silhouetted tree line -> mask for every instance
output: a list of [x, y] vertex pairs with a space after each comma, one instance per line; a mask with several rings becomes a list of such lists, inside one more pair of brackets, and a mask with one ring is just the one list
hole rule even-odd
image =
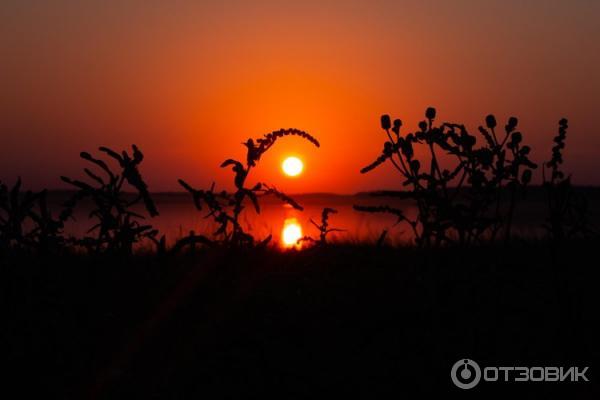
[[[0, 182], [0, 252], [19, 250], [41, 253], [59, 253], [80, 247], [92, 254], [132, 254], [137, 243], [147, 239], [155, 243], [158, 253], [177, 252], [187, 247], [206, 246], [248, 247], [268, 245], [272, 236], [259, 240], [241, 226], [240, 215], [249, 203], [260, 214], [260, 197], [272, 195], [300, 211], [303, 207], [273, 186], [260, 182], [248, 187], [247, 178], [262, 156], [277, 140], [286, 136], [300, 137], [319, 147], [318, 140], [306, 132], [295, 129], [283, 129], [244, 142], [247, 152], [245, 161], [227, 159], [220, 166], [232, 168], [235, 191], [215, 190], [214, 182], [207, 190], [196, 189], [180, 178], [179, 184], [190, 193], [195, 206], [200, 211], [206, 211], [205, 218], [212, 218], [218, 227], [210, 237], [192, 232], [167, 249], [165, 238], [145, 220], [158, 215], [158, 210], [138, 168], [144, 158], [140, 149], [133, 144], [131, 154], [125, 151], [119, 153], [102, 146], [98, 150], [117, 165], [117, 170], [107, 162], [84, 151], [79, 156], [90, 163], [90, 168], [84, 168], [87, 181], [61, 177], [65, 181], [77, 190], [55, 217], [48, 208], [46, 190], [37, 193], [21, 191], [21, 179], [11, 188]], [[366, 173], [389, 161], [400, 175], [403, 190], [379, 192], [372, 195], [404, 198], [413, 201], [418, 211], [416, 217], [411, 219], [402, 210], [388, 205], [372, 206], [354, 205], [355, 210], [371, 213], [387, 213], [395, 216], [398, 223], [406, 223], [412, 229], [417, 246], [428, 247], [456, 244], [464, 245], [510, 239], [515, 209], [537, 166], [529, 157], [532, 148], [523, 143], [523, 134], [517, 130], [518, 120], [512, 116], [502, 129], [498, 129], [496, 118], [492, 114], [486, 117], [484, 126], [479, 126], [480, 142], [462, 124], [446, 123], [435, 126], [436, 110], [429, 107], [416, 132], [401, 134], [402, 120], [381, 116], [381, 125], [387, 136], [381, 155], [372, 163], [360, 171]], [[552, 240], [557, 241], [578, 236], [586, 237], [597, 233], [588, 225], [586, 199], [574, 191], [570, 178], [561, 169], [568, 123], [562, 118], [550, 160], [543, 165], [543, 184], [546, 193], [548, 217], [544, 226]], [[93, 204], [89, 216], [95, 223], [82, 238], [67, 237], [64, 232], [65, 223], [72, 218], [75, 207], [85, 200]], [[328, 233], [342, 230], [329, 227], [329, 215], [338, 212], [331, 208], [324, 208], [320, 224], [310, 220], [320, 233], [316, 239], [306, 235], [298, 241], [326, 245]], [[134, 211], [135, 206], [142, 204], [146, 216]], [[125, 184], [135, 192], [134, 196], [124, 190]], [[379, 242], [385, 238], [385, 231]]]

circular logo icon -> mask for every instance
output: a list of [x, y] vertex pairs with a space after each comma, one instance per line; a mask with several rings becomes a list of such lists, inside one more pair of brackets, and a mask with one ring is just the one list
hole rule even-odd
[[468, 359], [461, 359], [454, 364], [451, 370], [451, 378], [454, 384], [458, 387], [462, 389], [470, 389], [476, 386], [479, 382], [481, 378], [481, 371], [479, 365], [475, 361]]

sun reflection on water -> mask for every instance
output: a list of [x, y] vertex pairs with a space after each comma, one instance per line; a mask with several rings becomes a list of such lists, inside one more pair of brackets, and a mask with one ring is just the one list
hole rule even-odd
[[281, 240], [283, 247], [290, 248], [295, 247], [299, 249], [300, 245], [297, 241], [302, 237], [302, 227], [298, 222], [296, 218], [287, 218], [284, 222], [284, 224], [281, 235]]

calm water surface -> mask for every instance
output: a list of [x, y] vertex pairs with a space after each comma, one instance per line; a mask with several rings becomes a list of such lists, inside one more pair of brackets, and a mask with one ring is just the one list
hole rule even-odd
[[[344, 229], [344, 232], [331, 233], [332, 240], [348, 242], [376, 241], [384, 229], [388, 231], [388, 240], [395, 244], [410, 241], [413, 237], [410, 229], [404, 222], [396, 225], [394, 216], [383, 214], [366, 214], [353, 210], [353, 204], [369, 205], [388, 204], [402, 209], [411, 219], [417, 213], [411, 202], [376, 198], [366, 195], [347, 196], [314, 194], [292, 196], [304, 207], [304, 211], [299, 211], [283, 204], [274, 198], [264, 198], [261, 202], [261, 213], [257, 214], [250, 204], [243, 213], [241, 221], [244, 227], [256, 237], [260, 239], [272, 234], [274, 242], [280, 242], [284, 226], [292, 221], [300, 227], [302, 234], [317, 237], [319, 232], [310, 222], [310, 218], [319, 223], [323, 207], [333, 207], [339, 212], [330, 216], [330, 227]], [[190, 196], [186, 194], [159, 194], [154, 196], [160, 213], [158, 217], [145, 220], [166, 236], [167, 242], [171, 243], [193, 231], [198, 234], [210, 235], [217, 228], [211, 219], [204, 218], [206, 211], [196, 211]], [[542, 232], [540, 228], [545, 216], [545, 205], [542, 199], [530, 199], [520, 204], [516, 214], [515, 228], [518, 233], [531, 236], [539, 236]], [[68, 223], [65, 231], [69, 234], [82, 236], [95, 222], [87, 217], [92, 205], [83, 203], [76, 209], [75, 220]], [[59, 197], [54, 197], [55, 208], [60, 203]]]

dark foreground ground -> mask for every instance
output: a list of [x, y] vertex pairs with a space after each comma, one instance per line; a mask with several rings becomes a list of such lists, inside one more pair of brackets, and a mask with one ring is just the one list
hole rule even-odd
[[[13, 256], [0, 261], [1, 307], [1, 362], [7, 367], [0, 380], [0, 397], [15, 399], [34, 392], [47, 398], [78, 399], [147, 399], [250, 398], [269, 393], [281, 398], [339, 397], [352, 394], [368, 398], [395, 397], [408, 393], [455, 394], [468, 397], [529, 393], [570, 395], [572, 399], [598, 396], [600, 348], [598, 344], [599, 294], [598, 242], [575, 242], [558, 249], [543, 242], [528, 242], [493, 248], [426, 250], [345, 246], [285, 253], [269, 250], [231, 253], [215, 251], [162, 259], [152, 256], [137, 256], [129, 260], [97, 259], [73, 255], [59, 259]], [[468, 392], [454, 387], [449, 376], [452, 365], [461, 358], [471, 358], [483, 366], [588, 366], [588, 382], [569, 383], [520, 382], [516, 383], [482, 382]]]

